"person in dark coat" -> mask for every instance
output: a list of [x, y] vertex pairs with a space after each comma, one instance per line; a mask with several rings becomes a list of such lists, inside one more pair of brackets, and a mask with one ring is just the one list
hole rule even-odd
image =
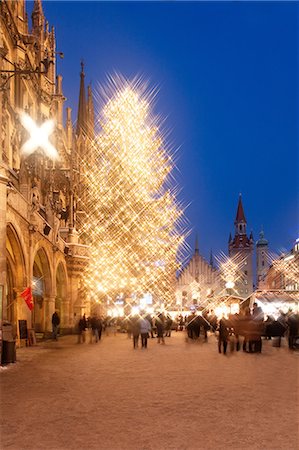
[[[287, 328], [287, 324], [285, 318], [283, 314], [281, 314], [278, 318], [278, 319], [273, 321], [270, 327], [270, 331], [271, 335], [272, 336], [276, 338], [273, 342], [273, 346], [280, 347], [281, 347], [281, 338], [285, 335]], [[268, 330], [269, 332], [269, 327]]]
[[250, 351], [249, 350], [250, 333], [251, 315], [250, 308], [246, 307], [244, 311], [244, 314], [239, 316], [239, 323], [238, 321], [239, 327], [239, 331], [240, 335], [244, 336], [243, 345], [242, 347], [244, 352]]
[[297, 314], [291, 313], [293, 314], [290, 314], [287, 320], [288, 330], [288, 345], [290, 350], [295, 349], [296, 347], [296, 339], [298, 338], [299, 334], [299, 315]]
[[52, 336], [54, 340], [57, 340], [58, 338], [58, 332], [59, 328], [60, 320], [58, 313], [55, 311], [52, 316]]
[[98, 340], [101, 340], [103, 326], [102, 321], [103, 320], [99, 317], [97, 317], [96, 320], [96, 326], [98, 333]]
[[202, 314], [201, 321], [201, 326], [203, 331], [204, 337], [204, 341], [207, 342], [208, 340], [208, 336], [207, 332], [209, 331], [211, 327], [210, 326], [209, 317], [206, 311]]
[[102, 327], [102, 323], [100, 318], [95, 315], [90, 318], [91, 333], [90, 336], [90, 343], [94, 342], [93, 341], [93, 337], [95, 337], [95, 341], [97, 344], [100, 338], [101, 340]]
[[166, 319], [165, 328], [165, 337], [170, 337], [171, 335], [171, 327], [173, 322], [170, 316], [168, 315]]
[[131, 331], [133, 338], [133, 347], [134, 349], [138, 348], [138, 344], [140, 332], [140, 320], [139, 316], [136, 315], [131, 318]]
[[229, 337], [229, 332], [227, 320], [225, 318], [221, 318], [219, 322], [218, 331], [219, 332], [218, 339], [218, 349], [219, 353], [222, 353], [222, 345], [223, 347], [223, 354], [226, 354], [228, 341]]
[[264, 325], [263, 320], [257, 317], [252, 317], [252, 320], [250, 320], [249, 325], [249, 330], [248, 328], [249, 333], [248, 337], [249, 343], [249, 353], [261, 353], [262, 351], [262, 338], [261, 338], [264, 331]]
[[86, 318], [84, 313], [83, 317], [81, 317], [78, 323], [78, 343], [85, 343], [85, 339], [86, 337], [85, 335], [87, 327], [87, 323]]
[[272, 316], [268, 315], [267, 318], [264, 323], [265, 327], [265, 336], [267, 340], [271, 340], [272, 338], [272, 326], [275, 321], [275, 320]]
[[163, 314], [161, 313], [157, 315], [156, 322], [157, 335], [158, 341], [157, 340], [158, 345], [161, 341], [164, 345], [165, 343], [164, 337], [165, 323], [165, 319]]

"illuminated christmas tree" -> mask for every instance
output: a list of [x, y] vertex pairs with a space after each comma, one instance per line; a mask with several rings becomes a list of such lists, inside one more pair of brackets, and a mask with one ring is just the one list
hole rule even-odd
[[113, 298], [121, 292], [125, 292], [127, 297], [136, 294], [138, 298], [147, 292], [151, 293], [155, 301], [167, 303], [174, 300], [175, 274], [178, 264], [177, 260], [179, 248], [185, 238], [179, 230], [183, 212], [176, 201], [171, 172], [173, 164], [169, 151], [165, 148], [158, 120], [151, 112], [150, 98], [153, 96], [137, 81], [130, 82], [118, 79], [111, 79], [105, 104], [100, 117], [101, 130], [93, 144], [94, 150], [93, 165], [88, 161], [82, 161], [84, 173], [85, 199], [85, 210], [87, 214], [81, 231], [91, 248], [91, 260], [85, 276], [86, 286], [96, 299], [100, 291]]

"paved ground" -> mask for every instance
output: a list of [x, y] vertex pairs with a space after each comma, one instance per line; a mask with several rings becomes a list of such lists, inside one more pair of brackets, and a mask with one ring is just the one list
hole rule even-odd
[[1, 449], [62, 450], [100, 449], [115, 450], [185, 450], [198, 449], [295, 450], [299, 449], [298, 428], [298, 372], [299, 352], [289, 352], [284, 343], [284, 348], [274, 348], [266, 341], [262, 355], [239, 352], [225, 356], [218, 354], [214, 336], [210, 337], [209, 344], [186, 342], [184, 333], [175, 333], [164, 345], [157, 345], [157, 339], [151, 339], [147, 350], [133, 350], [131, 341], [124, 335], [106, 337], [98, 344], [76, 344], [76, 336], [63, 337], [57, 342], [47, 342], [34, 347], [18, 349], [17, 354], [18, 362], [0, 370], [1, 394]]

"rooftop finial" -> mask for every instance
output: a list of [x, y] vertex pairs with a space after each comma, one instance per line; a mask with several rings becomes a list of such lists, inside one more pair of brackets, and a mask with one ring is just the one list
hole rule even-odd
[[85, 88], [84, 77], [85, 79], [84, 70], [84, 63], [82, 59], [81, 61], [81, 65], [80, 82], [79, 101], [78, 110], [77, 123], [77, 127], [76, 132], [79, 137], [80, 132], [86, 133], [87, 119], [87, 110], [86, 103]]
[[213, 252], [211, 248], [210, 253], [210, 265], [213, 269], [214, 267], [214, 263]]
[[198, 233], [196, 233], [195, 244], [195, 253], [199, 253], [199, 249], [198, 238]]

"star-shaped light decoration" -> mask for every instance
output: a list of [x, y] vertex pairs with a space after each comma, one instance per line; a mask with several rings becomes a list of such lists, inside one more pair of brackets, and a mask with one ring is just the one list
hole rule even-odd
[[45, 155], [51, 159], [57, 159], [59, 155], [56, 148], [49, 142], [49, 136], [53, 133], [55, 125], [53, 120], [48, 120], [39, 127], [30, 116], [23, 112], [20, 115], [20, 119], [23, 126], [28, 132], [30, 134], [30, 138], [24, 143], [21, 149], [22, 153], [27, 156], [31, 154], [40, 147], [44, 151]]

